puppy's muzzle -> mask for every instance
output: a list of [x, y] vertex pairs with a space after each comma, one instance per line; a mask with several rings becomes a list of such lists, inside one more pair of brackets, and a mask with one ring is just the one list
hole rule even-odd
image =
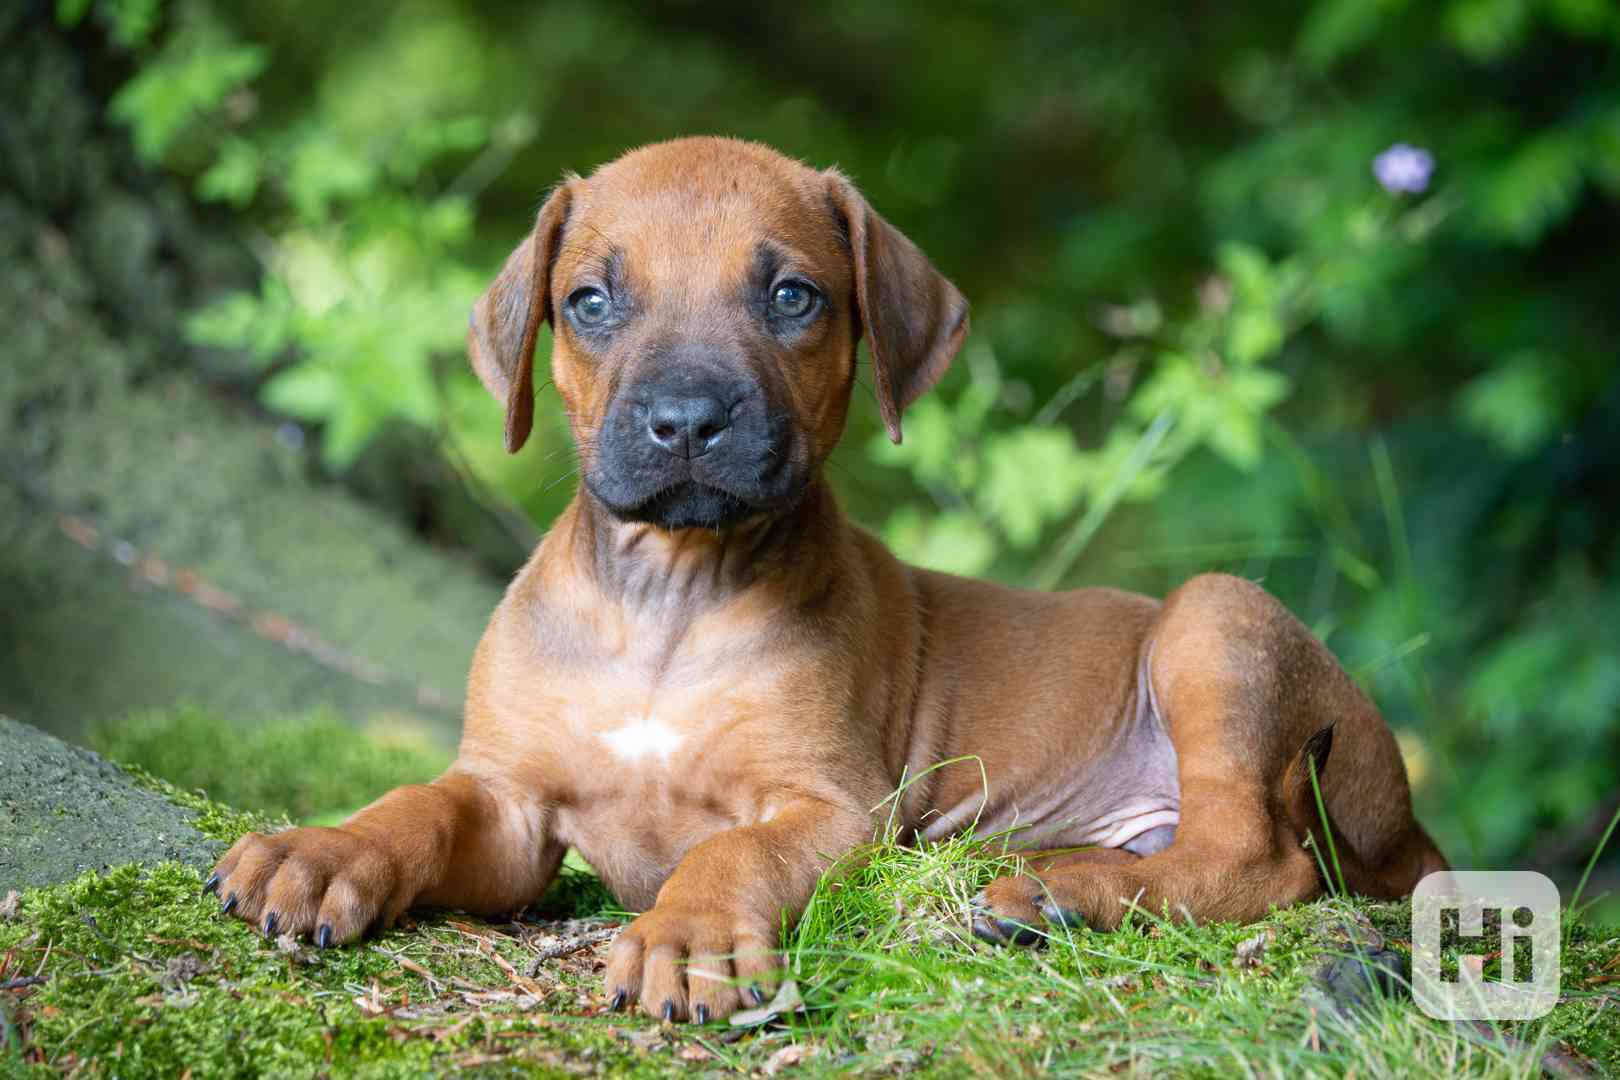
[[791, 504], [805, 482], [806, 470], [795, 466], [795, 433], [786, 408], [772, 406], [760, 381], [735, 367], [695, 371], [685, 366], [668, 366], [626, 381], [605, 414], [585, 475], [588, 488], [617, 517], [672, 528], [716, 528]]

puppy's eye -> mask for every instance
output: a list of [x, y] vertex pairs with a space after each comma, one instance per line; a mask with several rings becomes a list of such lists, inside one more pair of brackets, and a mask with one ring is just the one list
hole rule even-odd
[[806, 283], [797, 281], [788, 281], [777, 286], [773, 292], [770, 306], [773, 314], [789, 318], [802, 318], [814, 308], [818, 295], [815, 289]]
[[583, 326], [598, 326], [606, 320], [611, 310], [611, 300], [602, 290], [590, 287], [575, 291], [568, 299], [576, 322]]

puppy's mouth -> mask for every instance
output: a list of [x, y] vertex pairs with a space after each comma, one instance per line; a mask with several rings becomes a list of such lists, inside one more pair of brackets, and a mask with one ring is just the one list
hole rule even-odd
[[693, 480], [686, 480], [661, 490], [649, 498], [633, 505], [616, 507], [609, 504], [609, 509], [621, 519], [651, 524], [669, 530], [692, 528], [718, 529], [734, 524], [767, 508], [757, 506], [729, 491]]

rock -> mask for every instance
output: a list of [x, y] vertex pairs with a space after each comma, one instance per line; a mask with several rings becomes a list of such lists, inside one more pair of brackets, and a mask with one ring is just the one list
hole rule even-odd
[[221, 290], [253, 287], [255, 267], [247, 249], [209, 213], [192, 208], [179, 181], [134, 159], [126, 130], [104, 120], [105, 94], [121, 84], [133, 59], [90, 32], [64, 34], [50, 5], [4, 5], [6, 60], [0, 69], [0, 312], [0, 532], [0, 710], [72, 740], [90, 723], [185, 702], [244, 721], [327, 708], [358, 722], [402, 717], [454, 744], [471, 654], [502, 586], [472, 561], [422, 542], [411, 509], [373, 506], [319, 475], [312, 450], [251, 404], [262, 369], [250, 356], [190, 346], [181, 331], [188, 315]]
[[1400, 999], [1407, 996], [1410, 984], [1409, 963], [1403, 955], [1392, 950], [1380, 950], [1327, 958], [1313, 976], [1313, 983], [1335, 1010], [1343, 1014], [1373, 1005], [1378, 999]]
[[7, 778], [0, 790], [0, 895], [13, 888], [47, 885], [70, 880], [84, 871], [112, 865], [177, 860], [203, 868], [215, 859], [224, 845], [208, 839], [194, 827], [195, 814], [142, 787], [120, 768], [91, 751], [68, 745], [31, 726], [0, 716], [0, 777]]

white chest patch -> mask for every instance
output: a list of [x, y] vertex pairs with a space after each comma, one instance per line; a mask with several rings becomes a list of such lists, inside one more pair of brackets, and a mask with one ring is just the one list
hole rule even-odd
[[634, 762], [651, 757], [665, 763], [684, 741], [684, 735], [650, 715], [613, 730], [601, 733], [597, 736], [623, 761]]

